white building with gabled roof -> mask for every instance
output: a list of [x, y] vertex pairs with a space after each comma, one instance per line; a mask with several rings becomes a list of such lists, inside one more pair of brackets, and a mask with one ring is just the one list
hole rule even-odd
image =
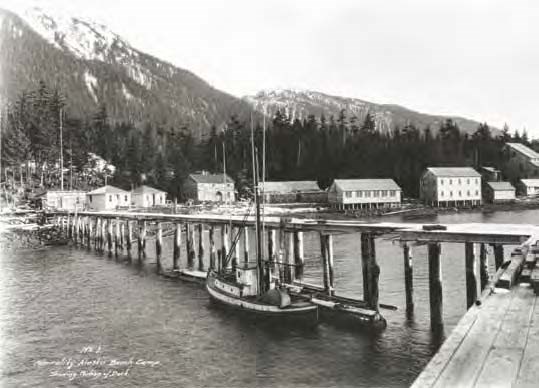
[[331, 206], [340, 210], [349, 209], [357, 209], [387, 207], [395, 207], [401, 204], [402, 190], [393, 179], [335, 179], [328, 190], [328, 201]]
[[96, 211], [111, 210], [119, 208], [125, 208], [131, 206], [131, 193], [116, 187], [109, 185], [107, 185], [92, 191], [91, 191], [86, 194], [86, 205], [87, 209]]
[[522, 194], [526, 196], [534, 196], [539, 195], [539, 179], [521, 179], [519, 183], [519, 187]]
[[420, 181], [420, 199], [427, 204], [434, 206], [465, 206], [469, 205], [473, 206], [481, 204], [482, 197], [481, 188], [481, 176], [477, 171], [470, 167], [430, 167], [422, 174]]
[[145, 208], [159, 206], [165, 206], [166, 202], [166, 192], [146, 185], [142, 185], [131, 191], [131, 199], [133, 204], [137, 207], [141, 207]]

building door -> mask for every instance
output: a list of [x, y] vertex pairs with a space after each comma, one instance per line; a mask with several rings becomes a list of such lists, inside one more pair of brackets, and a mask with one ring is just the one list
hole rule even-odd
[[216, 199], [218, 202], [222, 202], [223, 200], [223, 195], [222, 193], [218, 191], [216, 194]]
[[155, 193], [153, 193], [152, 196], [152, 206], [155, 206], [156, 202], [155, 197]]

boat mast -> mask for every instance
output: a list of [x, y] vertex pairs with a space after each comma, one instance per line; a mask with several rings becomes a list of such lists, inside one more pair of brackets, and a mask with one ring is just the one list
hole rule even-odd
[[253, 187], [256, 210], [256, 222], [255, 226], [256, 232], [256, 251], [258, 279], [258, 294], [261, 295], [266, 291], [264, 285], [264, 267], [261, 252], [261, 242], [260, 209], [258, 171], [258, 155], [254, 141], [254, 130], [252, 114], [251, 112], [251, 145], [252, 149], [253, 171]]
[[60, 163], [61, 187], [61, 191], [65, 190], [64, 189], [64, 180], [63, 159], [63, 110], [64, 109], [60, 108], [59, 112], [60, 142]]

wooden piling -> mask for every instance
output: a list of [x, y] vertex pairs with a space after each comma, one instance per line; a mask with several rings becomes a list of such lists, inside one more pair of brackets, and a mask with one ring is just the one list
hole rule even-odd
[[326, 293], [330, 294], [329, 270], [328, 260], [327, 256], [328, 252], [327, 247], [327, 240], [325, 235], [321, 232], [320, 235], [320, 244], [322, 264], [323, 274], [323, 281], [324, 289]]
[[162, 230], [162, 224], [161, 222], [157, 222], [156, 246], [156, 272], [159, 274], [161, 271], [162, 248], [163, 240], [162, 242], [163, 237]]
[[232, 266], [234, 269], [239, 265], [240, 259], [240, 239], [238, 239], [238, 235], [242, 232], [241, 231], [240, 227], [235, 227], [232, 234], [233, 238], [236, 243], [234, 249], [234, 255], [232, 261]]
[[98, 217], [96, 217], [95, 229], [94, 242], [94, 249], [97, 251], [99, 251], [99, 234], [101, 227], [101, 219]]
[[71, 218], [69, 213], [68, 212], [67, 219], [66, 228], [67, 236], [70, 240], [72, 236], [71, 231]]
[[480, 284], [480, 289], [481, 291], [485, 288], [488, 283], [489, 279], [488, 268], [488, 263], [487, 248], [485, 244], [481, 243], [480, 246], [480, 258], [479, 262]]
[[109, 218], [108, 220], [107, 218], [107, 237], [108, 253], [109, 257], [111, 257], [113, 252], [113, 220]]
[[126, 223], [122, 222], [120, 224], [120, 236], [119, 247], [122, 252], [124, 247], [125, 233], [125, 224]]
[[407, 313], [412, 313], [414, 308], [413, 295], [413, 259], [412, 248], [405, 242], [403, 246], [404, 272], [405, 280], [406, 309]]
[[245, 227], [243, 232], [244, 250], [244, 264], [247, 265], [249, 261], [249, 228], [247, 227]]
[[219, 270], [219, 267], [217, 267], [216, 258], [217, 260], [216, 251], [214, 237], [215, 229], [214, 225], [210, 225], [209, 232], [210, 255], [210, 269], [215, 270]]
[[194, 268], [195, 256], [196, 255], [194, 247], [195, 243], [195, 229], [194, 225], [187, 223], [186, 224], [186, 237], [187, 259], [187, 265], [189, 269], [193, 269]]
[[504, 248], [502, 244], [493, 244], [494, 255], [495, 261], [495, 267], [497, 271], [500, 267], [501, 267], [504, 262]]
[[[228, 226], [227, 224], [223, 224], [221, 228], [221, 235], [222, 239], [221, 244], [222, 244], [221, 253], [221, 265], [222, 265], [226, 264], [224, 262], [226, 259], [228, 255], [229, 251], [229, 246], [230, 248], [229, 241]], [[229, 261], [227, 264], [227, 268], [231, 268], [231, 264]], [[223, 269], [225, 268], [220, 268]]]
[[436, 331], [443, 329], [443, 313], [442, 282], [441, 253], [441, 244], [437, 242], [430, 242], [428, 245], [428, 256], [429, 278], [429, 295], [431, 324], [431, 330]]
[[278, 278], [279, 274], [277, 266], [275, 265], [276, 257], [276, 230], [274, 229], [269, 229], [268, 232], [268, 257], [270, 265], [270, 269], [273, 275], [272, 276]]
[[180, 254], [181, 244], [182, 224], [180, 223], [176, 223], [175, 226], [174, 242], [173, 259], [173, 270], [179, 270], [179, 266]]
[[331, 234], [327, 234], [329, 235], [326, 235], [326, 245], [328, 261], [328, 271], [330, 290], [329, 290], [331, 295], [335, 294], [334, 293], [335, 288], [334, 273], [334, 265], [333, 242], [333, 238]]
[[91, 248], [91, 246], [93, 227], [93, 219], [90, 217], [88, 217], [88, 222], [87, 241], [87, 247], [90, 251]]
[[132, 256], [131, 250], [132, 248], [132, 239], [133, 233], [132, 224], [133, 223], [128, 220], [126, 222], [127, 228], [126, 247], [127, 252], [128, 260], [131, 260]]
[[469, 308], [474, 304], [477, 299], [477, 284], [478, 286], [476, 269], [477, 267], [477, 261], [475, 247], [474, 243], [466, 242], [465, 245], [465, 257], [466, 279], [466, 294], [467, 308]]
[[203, 228], [203, 224], [198, 224], [198, 234], [199, 238], [198, 243], [198, 270], [200, 271], [204, 271], [204, 260], [203, 262], [204, 256], [204, 249]]
[[291, 284], [293, 277], [293, 268], [292, 266], [294, 262], [294, 238], [293, 233], [285, 233], [286, 237], [286, 244], [285, 251], [286, 255], [285, 270], [285, 282]]
[[284, 281], [285, 275], [284, 267], [283, 265], [285, 257], [286, 237], [286, 233], [283, 225], [282, 224], [279, 230], [279, 249], [277, 255], [277, 264], [279, 280], [281, 283]]
[[120, 232], [120, 224], [121, 222], [119, 218], [116, 219], [115, 228], [115, 232], [114, 251], [115, 257], [118, 258], [119, 252], [121, 235]]
[[294, 231], [294, 252], [295, 274], [295, 280], [302, 281], [304, 272], [304, 257], [303, 236], [303, 232], [299, 231]]
[[101, 232], [100, 239], [101, 244], [100, 247], [100, 252], [103, 253], [104, 253], [106, 244], [106, 228], [107, 226], [106, 221], [103, 217], [102, 219], [101, 224], [101, 229], [100, 234]]

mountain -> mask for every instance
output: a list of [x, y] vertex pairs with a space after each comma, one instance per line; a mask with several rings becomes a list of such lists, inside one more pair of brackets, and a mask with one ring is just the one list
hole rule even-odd
[[450, 117], [420, 113], [397, 105], [373, 103], [358, 99], [329, 95], [314, 91], [302, 90], [278, 89], [261, 91], [253, 96], [246, 96], [242, 98], [260, 112], [270, 114], [278, 109], [284, 110], [291, 119], [302, 119], [312, 114], [318, 117], [323, 114], [328, 119], [333, 115], [336, 119], [339, 115], [341, 110], [344, 109], [348, 118], [356, 115], [360, 126], [368, 111], [374, 117], [377, 130], [383, 133], [390, 133], [397, 127], [401, 128], [408, 124], [412, 124], [421, 130], [428, 126], [436, 133], [440, 125], [445, 119], [450, 118], [457, 123], [460, 129], [469, 134], [474, 133], [477, 129], [479, 122], [459, 117]]
[[104, 26], [82, 18], [65, 15], [59, 10], [31, 7], [0, 11], [0, 97], [13, 101], [25, 90], [35, 89], [41, 79], [51, 87], [59, 88], [67, 97], [67, 113], [83, 118], [90, 116], [103, 103], [107, 108], [109, 117], [114, 121], [131, 121], [137, 123], [148, 121], [168, 126], [187, 126], [197, 138], [207, 133], [212, 125], [220, 126], [227, 121], [233, 112], [241, 118], [247, 119], [252, 111], [251, 105], [240, 99], [216, 89], [196, 75], [134, 48], [125, 40]]

